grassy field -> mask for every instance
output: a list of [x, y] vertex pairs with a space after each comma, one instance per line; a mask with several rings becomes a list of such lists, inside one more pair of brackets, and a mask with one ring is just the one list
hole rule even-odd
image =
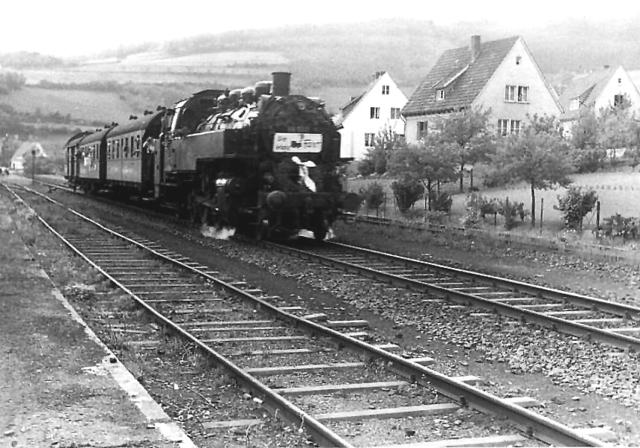
[[[22, 89], [0, 97], [1, 101], [10, 104], [20, 112], [34, 113], [38, 109], [45, 114], [58, 112], [65, 117], [68, 113], [74, 119], [83, 118], [93, 120], [101, 120], [107, 123], [116, 120], [126, 118], [131, 114], [137, 114], [141, 111], [133, 109], [130, 100], [113, 93], [67, 90], [52, 90], [33, 87], [26, 87]], [[148, 107], [156, 107], [151, 105]]]
[[[625, 171], [574, 175], [574, 186], [595, 190], [601, 205], [601, 222], [605, 218], [618, 213], [626, 217], [640, 217], [640, 172], [631, 172], [628, 167]], [[557, 198], [567, 192], [563, 187], [553, 190], [536, 190], [536, 218], [539, 226], [540, 217], [541, 199], [544, 203], [543, 218], [543, 232], [554, 234], [562, 232], [561, 213], [553, 208], [558, 204]], [[530, 210], [531, 206], [530, 190], [524, 183], [504, 188], [482, 189], [478, 192], [485, 198], [504, 200], [508, 198], [510, 202], [523, 202], [526, 210]], [[391, 217], [400, 217], [393, 203], [393, 195], [390, 188], [391, 180], [382, 178], [377, 180], [369, 179], [348, 179], [346, 187], [349, 191], [357, 192], [362, 188], [375, 181], [384, 186], [387, 197], [386, 207], [378, 213], [382, 216]], [[449, 184], [444, 188], [453, 195], [453, 203], [451, 213], [447, 220], [447, 224], [459, 226], [466, 214], [465, 205], [468, 193], [458, 193], [458, 185]], [[595, 211], [585, 217], [585, 229], [589, 230], [595, 227], [596, 221]], [[518, 229], [521, 233], [530, 231], [530, 216]], [[424, 209], [424, 203], [421, 199], [414, 205], [414, 209]], [[493, 227], [493, 219], [488, 217], [484, 227]], [[502, 219], [498, 217], [497, 229], [502, 230]], [[375, 211], [362, 210], [363, 213], [375, 214]], [[540, 232], [541, 228], [537, 227], [536, 232]]]

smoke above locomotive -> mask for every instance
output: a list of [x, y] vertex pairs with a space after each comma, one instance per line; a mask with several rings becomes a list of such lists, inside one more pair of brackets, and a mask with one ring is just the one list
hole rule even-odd
[[[292, 234], [304, 229], [312, 231], [317, 238], [322, 239], [351, 198], [343, 193], [338, 170], [340, 163], [340, 134], [320, 100], [290, 93], [290, 73], [275, 72], [272, 81], [260, 82], [251, 87], [229, 91], [209, 90], [199, 92], [152, 116], [122, 125], [117, 125], [99, 134], [71, 138], [67, 145], [69, 182], [85, 187], [117, 189], [125, 194], [132, 189], [165, 204], [172, 204], [195, 223], [223, 228], [232, 227], [260, 238]], [[82, 139], [92, 141], [91, 148], [84, 148]], [[93, 166], [97, 170], [89, 174], [85, 166]], [[105, 169], [100, 170], [100, 163], [105, 163]]]

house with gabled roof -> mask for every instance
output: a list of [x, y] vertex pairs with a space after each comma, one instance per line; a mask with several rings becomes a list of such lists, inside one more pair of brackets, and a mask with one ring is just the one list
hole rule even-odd
[[11, 169], [15, 170], [20, 171], [24, 170], [24, 165], [27, 157], [32, 155], [37, 158], [42, 157], [47, 157], [46, 153], [40, 143], [30, 139], [28, 142], [24, 142], [20, 145], [14, 154], [11, 159], [10, 165]]
[[612, 106], [615, 107], [621, 105], [625, 99], [630, 102], [631, 111], [640, 112], [640, 93], [630, 76], [622, 65], [615, 68], [606, 65], [603, 69], [580, 75], [574, 78], [565, 88], [560, 96], [560, 101], [564, 111], [560, 118], [566, 133], [570, 133], [573, 126], [578, 120], [581, 115], [587, 112], [593, 112], [596, 117], [600, 116], [602, 110]]
[[518, 36], [481, 43], [481, 37], [474, 34], [471, 38], [470, 45], [445, 51], [411, 97], [401, 112], [406, 121], [405, 136], [408, 143], [415, 143], [425, 136], [433, 127], [433, 122], [452, 113], [471, 108], [490, 110], [490, 122], [500, 134], [517, 133], [527, 121], [527, 115], [546, 115], [559, 116], [562, 112], [558, 96], [538, 66], [522, 37]]
[[340, 129], [341, 139], [341, 157], [345, 158], [362, 159], [370, 148], [373, 147], [376, 135], [386, 127], [397, 134], [402, 135], [404, 132], [405, 124], [400, 112], [407, 102], [407, 98], [399, 88], [388, 73], [384, 71], [375, 73], [374, 78], [361, 95], [352, 98], [347, 104], [340, 108], [340, 112], [335, 120]]

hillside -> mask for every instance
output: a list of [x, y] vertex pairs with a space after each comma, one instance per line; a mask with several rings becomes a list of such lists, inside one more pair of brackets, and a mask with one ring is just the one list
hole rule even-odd
[[[478, 22], [439, 26], [428, 20], [391, 19], [349, 24], [299, 25], [257, 30], [245, 30], [188, 37], [178, 40], [120, 47], [89, 57], [62, 62], [38, 55], [29, 66], [29, 54], [21, 54], [19, 58], [0, 55], [0, 63], [8, 69], [13, 61], [19, 60], [18, 70], [26, 77], [28, 86], [19, 91], [0, 97], [0, 103], [8, 104], [21, 112], [59, 113], [77, 120], [112, 122], [122, 120], [158, 105], [168, 105], [202, 88], [233, 88], [249, 86], [260, 80], [269, 79], [273, 71], [292, 71], [292, 92], [324, 98], [329, 112], [336, 113], [351, 97], [361, 94], [376, 71], [387, 70], [406, 95], [410, 96], [443, 51], [468, 44], [470, 35], [479, 34], [486, 41], [514, 35], [523, 36], [536, 60], [551, 83], [559, 90], [574, 74], [610, 65], [623, 64], [640, 86], [640, 21], [630, 16], [604, 25], [585, 19], [568, 22], [550, 22], [536, 27], [516, 22], [506, 23]], [[88, 91], [82, 84], [111, 82], [118, 87], [112, 91]], [[55, 89], [37, 87], [52, 87], [50, 83], [61, 84]]]
[[116, 94], [105, 92], [96, 92], [71, 90], [53, 90], [34, 87], [27, 87], [4, 96], [0, 96], [0, 101], [12, 104], [18, 112], [28, 112], [33, 113], [39, 110], [43, 115], [58, 112], [63, 116], [70, 115], [72, 119], [86, 118], [111, 124], [115, 117], [126, 117], [137, 112], [132, 109], [125, 99]]

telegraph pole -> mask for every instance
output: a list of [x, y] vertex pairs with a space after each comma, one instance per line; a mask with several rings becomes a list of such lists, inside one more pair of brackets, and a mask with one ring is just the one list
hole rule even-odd
[[32, 158], [32, 185], [34, 184], [35, 180], [34, 181], [35, 175], [35, 160], [36, 154], [37, 152], [35, 148], [31, 150]]
[[5, 137], [0, 145], [1, 154], [0, 152], [0, 166], [7, 166], [5, 163], [5, 151], [7, 150], [8, 140], [9, 135], [5, 133]]

